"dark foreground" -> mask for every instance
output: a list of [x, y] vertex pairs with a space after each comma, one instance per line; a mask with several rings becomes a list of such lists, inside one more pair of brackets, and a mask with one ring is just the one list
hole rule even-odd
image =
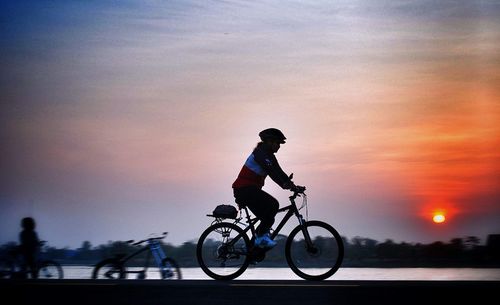
[[354, 304], [467, 304], [478, 304], [497, 299], [500, 288], [500, 281], [325, 281], [319, 282], [297, 281], [235, 281], [223, 282], [207, 280], [194, 280], [172, 281], [148, 280], [100, 281], [84, 280], [30, 281], [0, 280], [1, 303], [5, 305], [16, 304], [62, 304], [66, 305], [81, 304], [159, 305], [164, 304], [215, 304], [220, 305], [231, 304], [274, 305], [287, 304]]

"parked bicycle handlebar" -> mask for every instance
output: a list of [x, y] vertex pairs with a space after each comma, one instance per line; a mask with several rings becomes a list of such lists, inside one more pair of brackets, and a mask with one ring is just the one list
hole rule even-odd
[[153, 237], [145, 239], [140, 241], [134, 242], [134, 240], [129, 240], [125, 242], [135, 246], [139, 245], [145, 242], [156, 240], [161, 240], [165, 238], [167, 236], [168, 232], [164, 232], [163, 231], [162, 236], [158, 237]]

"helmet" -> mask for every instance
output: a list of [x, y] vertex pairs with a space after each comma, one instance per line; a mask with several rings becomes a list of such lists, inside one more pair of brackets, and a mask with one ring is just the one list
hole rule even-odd
[[264, 130], [259, 133], [259, 137], [260, 137], [262, 141], [264, 141], [268, 139], [274, 140], [278, 140], [281, 144], [284, 144], [286, 139], [286, 138], [282, 132], [278, 129], [274, 128], [269, 128]]

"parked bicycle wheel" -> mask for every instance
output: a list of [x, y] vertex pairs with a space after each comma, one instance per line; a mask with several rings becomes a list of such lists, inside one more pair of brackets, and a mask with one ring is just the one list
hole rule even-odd
[[250, 242], [248, 237], [241, 228], [231, 223], [221, 222], [213, 225], [206, 229], [200, 237], [197, 246], [197, 256], [198, 262], [203, 271], [209, 276], [218, 280], [230, 280], [235, 278], [242, 274], [249, 265], [249, 261], [247, 253], [250, 246]]
[[182, 275], [179, 266], [175, 260], [171, 258], [166, 258], [162, 260], [162, 265], [160, 269], [161, 274], [161, 278], [165, 280], [178, 280], [182, 279]]
[[339, 234], [333, 227], [326, 223], [319, 221], [310, 221], [305, 223], [306, 228], [312, 242], [312, 247], [308, 247], [304, 235], [304, 233], [300, 225], [293, 229], [288, 238], [286, 243], [285, 250], [286, 259], [292, 271], [302, 278], [309, 280], [322, 280], [327, 278], [334, 274], [339, 268], [342, 262], [344, 254], [344, 248], [342, 240]]
[[92, 275], [92, 279], [126, 279], [126, 273], [124, 267], [118, 260], [114, 259], [105, 259], [97, 264], [94, 268]]
[[60, 264], [54, 261], [48, 260], [44, 261], [42, 261], [39, 266], [38, 273], [38, 278], [41, 279], [63, 279], [64, 275], [63, 270]]
[[4, 259], [0, 259], [0, 279], [6, 279], [10, 278], [13, 272], [13, 265], [11, 261]]

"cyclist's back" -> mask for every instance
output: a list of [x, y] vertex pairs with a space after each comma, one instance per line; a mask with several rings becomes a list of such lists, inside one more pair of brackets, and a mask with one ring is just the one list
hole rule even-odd
[[264, 186], [266, 177], [268, 175], [280, 186], [290, 183], [290, 180], [280, 167], [275, 156], [269, 149], [265, 143], [260, 142], [247, 159], [240, 172], [237, 178], [232, 185], [233, 189], [238, 189], [246, 187], [255, 187], [260, 189]]

